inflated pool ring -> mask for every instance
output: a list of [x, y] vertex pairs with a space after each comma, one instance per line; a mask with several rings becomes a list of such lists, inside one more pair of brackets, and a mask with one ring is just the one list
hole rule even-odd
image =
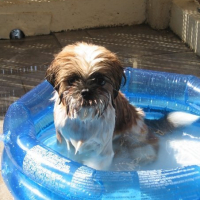
[[[2, 161], [2, 172], [3, 178], [7, 186], [16, 200], [58, 200], [71, 199], [75, 200], [82, 199], [86, 200], [95, 199], [118, 199], [157, 200], [200, 199], [200, 167], [195, 165], [176, 169], [166, 170], [130, 171], [99, 171], [72, 161], [49, 148], [42, 143], [40, 139], [48, 128], [53, 125], [53, 103], [49, 100], [52, 96], [53, 88], [46, 80], [10, 106], [4, 121], [4, 133], [2, 138], [5, 147], [3, 152]], [[176, 110], [186, 111], [200, 116], [200, 79], [193, 76], [182, 75], [128, 68], [126, 71], [127, 83], [122, 89], [131, 103], [143, 108], [148, 112], [153, 112], [158, 113], [158, 111], [165, 112]]]

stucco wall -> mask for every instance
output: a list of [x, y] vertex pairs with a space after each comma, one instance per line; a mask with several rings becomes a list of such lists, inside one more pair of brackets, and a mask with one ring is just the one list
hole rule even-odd
[[56, 32], [64, 30], [81, 29], [95, 27], [111, 26], [122, 25], [128, 25], [139, 24], [143, 23], [146, 19], [146, 0], [75, 0], [11, 0], [7, 1], [0, 1], [0, 26], [5, 28], [0, 28], [0, 38], [9, 38], [9, 34], [12, 29], [18, 28], [24, 31], [26, 36], [42, 34], [47, 34], [51, 32], [51, 31]]

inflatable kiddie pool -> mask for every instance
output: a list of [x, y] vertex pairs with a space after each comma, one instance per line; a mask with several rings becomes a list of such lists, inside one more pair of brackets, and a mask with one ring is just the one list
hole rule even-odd
[[[10, 106], [5, 117], [2, 140], [4, 141], [4, 149], [2, 159], [2, 172], [3, 178], [8, 188], [16, 200], [58, 200], [71, 199], [75, 200], [82, 199], [86, 200], [95, 199], [118, 199], [157, 200], [200, 199], [200, 166], [194, 165], [168, 170], [119, 171], [98, 171], [75, 162], [65, 157], [48, 147], [42, 142], [42, 138], [55, 133], [47, 131], [53, 126], [53, 103], [49, 100], [52, 96], [53, 88], [46, 80], [16, 102]], [[176, 110], [186, 111], [196, 115], [200, 115], [200, 79], [193, 76], [182, 75], [128, 68], [126, 69], [127, 83], [122, 89], [126, 95], [130, 102], [145, 109], [146, 113], [154, 113], [155, 117], [165, 112]]]

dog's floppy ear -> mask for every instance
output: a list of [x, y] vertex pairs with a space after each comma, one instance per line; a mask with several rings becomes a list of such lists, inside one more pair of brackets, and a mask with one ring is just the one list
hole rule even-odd
[[52, 63], [48, 68], [46, 72], [46, 79], [54, 88], [55, 86], [55, 74], [53, 68], [54, 68]]
[[112, 72], [111, 72], [113, 79], [112, 77], [113, 87], [113, 98], [115, 99], [117, 96], [119, 91], [122, 84], [125, 85], [126, 81], [126, 77], [124, 72], [124, 68], [121, 63], [116, 54], [112, 53], [110, 55], [110, 59], [111, 63], [110, 65], [112, 69]]
[[121, 78], [118, 79], [118, 83], [116, 84], [116, 88], [113, 89], [113, 94], [114, 100], [118, 95], [118, 93], [120, 89], [120, 87], [125, 85], [126, 83], [126, 76], [123, 70], [121, 77]]
[[55, 58], [52, 62], [48, 68], [46, 72], [46, 76], [45, 76], [47, 81], [58, 91], [58, 87], [59, 87], [58, 83], [56, 81], [56, 76], [58, 75], [59, 67], [58, 62], [57, 64], [56, 56]]
[[115, 99], [117, 98], [121, 85], [123, 85], [123, 87], [126, 83], [126, 77], [124, 71], [123, 72], [121, 76], [121, 79], [119, 79], [118, 83], [116, 88], [113, 88], [113, 96], [112, 101], [112, 105], [115, 109]]
[[73, 50], [74, 49], [74, 45], [69, 45], [65, 47], [57, 54], [52, 62], [48, 68], [46, 72], [46, 79], [58, 92], [59, 87], [60, 75], [59, 75], [62, 70], [67, 62], [71, 60], [69, 59], [75, 57]]

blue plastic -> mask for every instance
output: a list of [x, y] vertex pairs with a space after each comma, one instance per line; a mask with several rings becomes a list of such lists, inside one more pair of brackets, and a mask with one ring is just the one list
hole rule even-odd
[[[2, 158], [2, 175], [7, 186], [16, 200], [46, 200], [83, 199], [87, 200], [94, 199], [117, 199], [156, 200], [171, 199], [169, 200], [186, 199], [196, 200], [200, 198], [200, 166], [189, 166], [181, 168], [168, 170], [158, 170], [136, 171], [125, 172], [121, 171], [116, 172], [112, 171], [98, 171], [70, 160], [64, 157], [43, 144], [39, 138], [42, 138], [50, 127], [54, 126], [53, 121], [53, 103], [49, 100], [52, 96], [53, 88], [46, 80], [16, 102], [11, 105], [6, 115], [4, 122], [4, 136], [3, 138], [5, 147]], [[176, 110], [186, 111], [200, 116], [200, 79], [196, 77], [184, 75], [127, 68], [126, 72], [127, 82], [122, 89], [131, 103], [144, 108], [146, 112], [160, 113]]]

